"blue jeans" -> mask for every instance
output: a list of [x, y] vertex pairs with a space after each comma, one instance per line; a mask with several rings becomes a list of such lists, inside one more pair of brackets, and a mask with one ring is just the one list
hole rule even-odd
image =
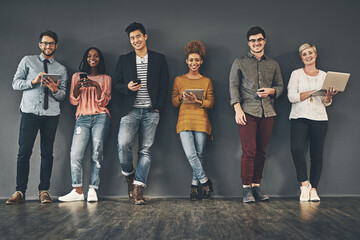
[[180, 137], [183, 148], [186, 156], [193, 170], [192, 185], [198, 186], [200, 181], [200, 183], [205, 183], [208, 179], [205, 173], [203, 166], [203, 162], [206, 142], [207, 138], [207, 134], [205, 132], [191, 131], [180, 131]]
[[91, 166], [91, 176], [90, 183], [89, 187], [97, 189], [99, 185], [100, 181], [99, 174], [103, 157], [103, 150], [104, 142], [109, 132], [110, 120], [109, 115], [105, 114], [85, 115], [81, 115], [77, 118], [74, 131], [70, 155], [72, 180], [72, 187], [82, 187], [82, 163], [87, 146], [90, 138], [91, 138], [91, 159], [92, 157]]
[[19, 148], [17, 162], [16, 191], [26, 192], [29, 172], [29, 162], [32, 152], [33, 146], [38, 132], [40, 129], [40, 145], [41, 155], [40, 178], [40, 183], [38, 187], [39, 191], [45, 190], [49, 190], [53, 163], [53, 144], [55, 139], [56, 131], [59, 119], [59, 115], [55, 116], [40, 116], [30, 113], [25, 113], [21, 112], [21, 119], [19, 137]]
[[160, 119], [160, 113], [146, 108], [132, 108], [128, 114], [121, 118], [118, 136], [118, 155], [122, 169], [122, 173], [126, 176], [134, 172], [132, 151], [135, 141], [136, 134], [138, 133], [138, 141], [139, 145], [138, 150], [138, 158], [134, 183], [145, 187], [151, 163], [151, 148], [154, 142], [156, 130]]

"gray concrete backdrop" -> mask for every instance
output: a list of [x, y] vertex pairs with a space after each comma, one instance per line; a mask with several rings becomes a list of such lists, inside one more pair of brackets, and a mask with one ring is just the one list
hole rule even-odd
[[[360, 181], [359, 140], [360, 133], [359, 120], [359, 56], [360, 21], [358, 15], [360, 7], [359, 1], [289, 1], [285, 0], [271, 1], [262, 0], [254, 1], [188, 1], [145, 0], [131, 1], [98, 1], [94, 0], [82, 1], [15, 1], [5, 0], [0, 2], [0, 92], [1, 126], [0, 149], [0, 198], [6, 198], [15, 191], [16, 162], [20, 116], [18, 108], [23, 92], [12, 90], [11, 82], [19, 62], [24, 55], [40, 53], [37, 45], [39, 33], [46, 29], [51, 29], [59, 34], [59, 46], [55, 58], [68, 68], [69, 77], [77, 71], [82, 55], [86, 48], [93, 46], [100, 48], [105, 54], [107, 73], [113, 77], [118, 56], [132, 50], [124, 29], [130, 22], [137, 21], [143, 23], [148, 31], [148, 45], [151, 50], [165, 53], [169, 65], [170, 83], [168, 102], [162, 114], [153, 151], [153, 161], [145, 194], [149, 196], [188, 196], [191, 177], [191, 169], [186, 159], [176, 133], [177, 112], [171, 105], [170, 94], [174, 78], [187, 71], [183, 50], [184, 44], [193, 39], [203, 40], [209, 53], [200, 72], [212, 79], [216, 96], [216, 104], [210, 113], [215, 139], [207, 144], [206, 167], [208, 176], [214, 181], [215, 196], [241, 196], [240, 163], [241, 147], [233, 110], [229, 104], [228, 75], [234, 58], [247, 52], [246, 32], [251, 26], [258, 25], [264, 28], [267, 34], [266, 54], [277, 60], [280, 64], [286, 85], [292, 71], [302, 66], [297, 53], [298, 47], [305, 42], [312, 42], [318, 46], [318, 67], [323, 70], [348, 72], [352, 73], [346, 92], [336, 95], [332, 106], [328, 108], [329, 128], [325, 143], [323, 173], [319, 187], [320, 196], [333, 196], [360, 195], [360, 188], [356, 185]], [[277, 118], [269, 146], [262, 185], [266, 193], [275, 196], [297, 196], [298, 186], [290, 151], [289, 120], [290, 104], [285, 94], [276, 102]], [[67, 97], [62, 104], [62, 112], [55, 142], [54, 161], [51, 190], [53, 195], [62, 195], [71, 190], [71, 181], [69, 155], [75, 119], [75, 107], [71, 106]], [[116, 143], [122, 99], [114, 95], [110, 107], [112, 116], [111, 133], [106, 144], [99, 194], [105, 196], [124, 196], [128, 193], [117, 156]], [[39, 180], [39, 139], [37, 139], [31, 160], [31, 167], [27, 194], [30, 199], [36, 197]], [[85, 189], [88, 182], [90, 156], [88, 150], [85, 160]]]

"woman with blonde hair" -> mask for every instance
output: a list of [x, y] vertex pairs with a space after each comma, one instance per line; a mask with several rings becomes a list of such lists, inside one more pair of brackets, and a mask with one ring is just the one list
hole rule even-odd
[[[331, 86], [323, 96], [313, 95], [315, 91], [321, 88], [326, 76], [326, 72], [317, 69], [316, 65], [317, 53], [315, 45], [308, 43], [300, 45], [299, 52], [300, 57], [305, 67], [293, 71], [288, 85], [288, 97], [292, 105], [289, 118], [291, 121], [291, 151], [297, 174], [297, 179], [301, 184], [301, 188], [300, 201], [320, 201], [317, 191], [318, 184], [322, 169], [322, 158], [323, 146], [328, 125], [328, 117], [326, 111], [326, 107], [332, 103], [332, 97], [338, 92]], [[306, 144], [309, 140], [311, 165], [310, 170], [310, 179], [308, 178], [306, 160]]]
[[[190, 197], [191, 200], [206, 199], [210, 198], [210, 192], [214, 192], [211, 180], [207, 176], [203, 168], [205, 147], [208, 136], [212, 136], [212, 130], [207, 111], [213, 107], [214, 101], [213, 85], [210, 79], [200, 74], [199, 70], [204, 58], [206, 54], [206, 50], [204, 44], [200, 41], [192, 40], [186, 44], [185, 48], [186, 60], [189, 69], [188, 73], [179, 76], [175, 78], [172, 94], [172, 103], [175, 108], [180, 108], [176, 130], [179, 135], [186, 156], [192, 168], [193, 172]], [[204, 89], [202, 97], [199, 100], [194, 93], [186, 91], [190, 89]]]

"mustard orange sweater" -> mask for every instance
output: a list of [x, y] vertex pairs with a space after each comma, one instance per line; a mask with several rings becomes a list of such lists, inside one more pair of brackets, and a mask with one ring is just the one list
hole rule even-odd
[[[208, 118], [207, 110], [212, 108], [215, 100], [212, 83], [210, 79], [206, 77], [203, 77], [199, 79], [189, 79], [184, 74], [175, 78], [172, 94], [172, 103], [175, 108], [180, 107], [177, 125], [177, 133], [188, 130], [189, 131], [194, 131], [205, 132], [209, 135], [212, 135], [212, 130], [210, 122]], [[204, 89], [204, 91], [202, 99], [203, 103], [201, 106], [197, 103], [191, 104], [181, 103], [178, 97], [180, 93], [185, 91], [187, 89]]]

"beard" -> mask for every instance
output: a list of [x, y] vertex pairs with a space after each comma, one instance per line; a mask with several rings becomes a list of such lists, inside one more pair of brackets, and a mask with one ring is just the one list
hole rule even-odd
[[48, 57], [50, 57], [54, 55], [56, 50], [55, 48], [50, 54], [46, 54], [46, 51], [44, 50], [42, 50], [42, 54]]

